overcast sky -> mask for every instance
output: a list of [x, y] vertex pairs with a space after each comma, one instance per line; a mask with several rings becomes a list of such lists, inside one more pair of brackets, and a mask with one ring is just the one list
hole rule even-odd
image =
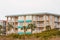
[[47, 12], [53, 13], [60, 14], [60, 0], [0, 0], [0, 19], [5, 19], [4, 15], [5, 16], [6, 15], [19, 14], [30, 13], [34, 13]]

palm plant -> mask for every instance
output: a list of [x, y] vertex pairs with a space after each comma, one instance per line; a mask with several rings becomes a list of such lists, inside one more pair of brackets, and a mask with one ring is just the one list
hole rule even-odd
[[28, 24], [28, 28], [32, 29], [31, 30], [31, 34], [32, 32], [36, 27], [36, 25], [31, 23], [32, 24]]

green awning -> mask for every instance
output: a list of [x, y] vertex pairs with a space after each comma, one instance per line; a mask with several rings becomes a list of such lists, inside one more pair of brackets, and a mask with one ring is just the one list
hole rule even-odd
[[22, 35], [23, 34], [25, 33], [23, 32], [18, 32], [18, 34]]
[[26, 20], [26, 22], [32, 22], [32, 20]]
[[23, 26], [18, 26], [18, 28], [23, 28]]
[[31, 34], [31, 32], [26, 32], [26, 34]]
[[18, 22], [22, 22], [23, 24], [24, 20], [18, 20]]

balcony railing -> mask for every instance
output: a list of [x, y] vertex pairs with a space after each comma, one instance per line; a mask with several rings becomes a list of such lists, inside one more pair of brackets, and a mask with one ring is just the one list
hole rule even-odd
[[44, 27], [44, 24], [37, 24], [37, 27]]
[[44, 21], [44, 18], [34, 18], [33, 21]]
[[18, 22], [18, 20], [8, 20], [8, 22]]

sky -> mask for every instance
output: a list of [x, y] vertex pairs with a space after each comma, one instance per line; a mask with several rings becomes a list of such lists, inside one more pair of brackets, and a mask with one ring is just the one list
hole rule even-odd
[[5, 16], [8, 15], [23, 14], [34, 13], [49, 12], [48, 13], [60, 14], [60, 0], [0, 0], [0, 20], [5, 20], [6, 19]]

